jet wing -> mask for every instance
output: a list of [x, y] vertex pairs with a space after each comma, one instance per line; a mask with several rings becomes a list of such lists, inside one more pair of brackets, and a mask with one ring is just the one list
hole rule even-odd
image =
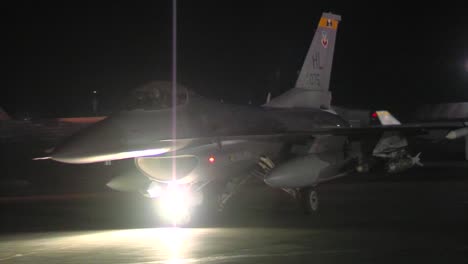
[[418, 124], [360, 127], [319, 127], [305, 131], [279, 130], [270, 134], [266, 131], [249, 134], [235, 134], [211, 135], [203, 137], [183, 138], [167, 139], [158, 141], [153, 144], [135, 145], [130, 147], [126, 146], [119, 148], [113, 145], [113, 149], [99, 152], [93, 152], [93, 149], [80, 152], [66, 151], [63, 148], [57, 151], [54, 151], [50, 157], [44, 157], [67, 163], [90, 163], [148, 156], [163, 155], [171, 155], [172, 151], [195, 147], [203, 145], [213, 144], [217, 144], [221, 147], [228, 144], [233, 144], [245, 141], [270, 141], [296, 143], [300, 144], [315, 136], [337, 135], [353, 137], [352, 140], [366, 140], [366, 137], [371, 138], [388, 131], [394, 131], [403, 132], [407, 135], [419, 135], [423, 134], [429, 129], [454, 129], [465, 128], [465, 123], [445, 124], [431, 124], [424, 125]]
[[[432, 130], [458, 131], [460, 129], [464, 129], [468, 127], [468, 122], [440, 122], [436, 123], [410, 123], [402, 125], [378, 125], [362, 127], [339, 127], [335, 126], [331, 127], [320, 127], [309, 130], [299, 131], [286, 131], [282, 133], [246, 135], [226, 135], [217, 137], [201, 138], [192, 138], [176, 139], [176, 141], [185, 140], [193, 142], [191, 143], [209, 140], [213, 142], [231, 140], [277, 140], [279, 141], [287, 139], [308, 137], [313, 136], [325, 135], [346, 136], [363, 137], [380, 134], [384, 132], [400, 132], [408, 136], [412, 136], [423, 135]], [[174, 140], [163, 140], [169, 142]]]
[[425, 134], [432, 130], [443, 130], [452, 131], [464, 128], [468, 126], [468, 122], [440, 122], [436, 123], [411, 123], [400, 125], [378, 125], [362, 127], [325, 127], [319, 128], [309, 131], [304, 131], [298, 132], [302, 134], [319, 135], [332, 135], [355, 136], [362, 136], [364, 137], [369, 135], [378, 134], [385, 132], [400, 132], [404, 134], [404, 135], [413, 136]]

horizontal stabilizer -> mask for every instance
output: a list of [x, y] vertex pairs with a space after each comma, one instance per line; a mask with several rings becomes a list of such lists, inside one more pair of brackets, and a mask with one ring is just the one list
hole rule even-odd
[[392, 125], [401, 125], [401, 124], [390, 112], [383, 110], [381, 111], [376, 111], [377, 116], [381, 124], [385, 126]]

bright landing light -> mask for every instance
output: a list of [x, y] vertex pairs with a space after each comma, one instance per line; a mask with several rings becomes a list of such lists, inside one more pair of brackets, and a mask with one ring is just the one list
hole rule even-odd
[[149, 193], [150, 198], [156, 198], [160, 197], [163, 193], [164, 190], [163, 189], [160, 185], [160, 184], [156, 182], [152, 182], [149, 186], [147, 190], [148, 195]]
[[190, 212], [191, 206], [193, 202], [191, 196], [188, 186], [180, 185], [174, 182], [170, 182], [167, 186], [162, 193], [158, 201], [158, 212], [161, 217], [165, 220], [170, 222], [174, 225], [187, 224], [190, 220]]

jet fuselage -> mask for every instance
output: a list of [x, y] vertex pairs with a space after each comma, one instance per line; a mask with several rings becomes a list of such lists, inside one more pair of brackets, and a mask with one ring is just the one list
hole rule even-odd
[[326, 111], [310, 109], [278, 109], [226, 104], [209, 100], [199, 97], [192, 100], [186, 104], [175, 107], [175, 109], [149, 110], [140, 109], [120, 112], [75, 135], [55, 149], [50, 158], [67, 163], [89, 163], [143, 156], [152, 156], [164, 154], [186, 147], [195, 141], [206, 140], [220, 140], [245, 137], [251, 140], [256, 136], [271, 135], [307, 131], [318, 128], [344, 127], [348, 126], [347, 122], [335, 114]]

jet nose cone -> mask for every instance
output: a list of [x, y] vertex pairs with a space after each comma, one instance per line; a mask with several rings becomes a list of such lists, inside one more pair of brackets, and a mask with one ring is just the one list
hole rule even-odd
[[95, 158], [104, 154], [117, 151], [122, 148], [123, 136], [120, 129], [110, 120], [104, 120], [80, 131], [76, 134], [72, 136], [61, 144], [57, 146], [51, 155], [51, 159], [61, 162], [78, 164], [83, 163], [89, 163], [102, 161], [106, 161]]

